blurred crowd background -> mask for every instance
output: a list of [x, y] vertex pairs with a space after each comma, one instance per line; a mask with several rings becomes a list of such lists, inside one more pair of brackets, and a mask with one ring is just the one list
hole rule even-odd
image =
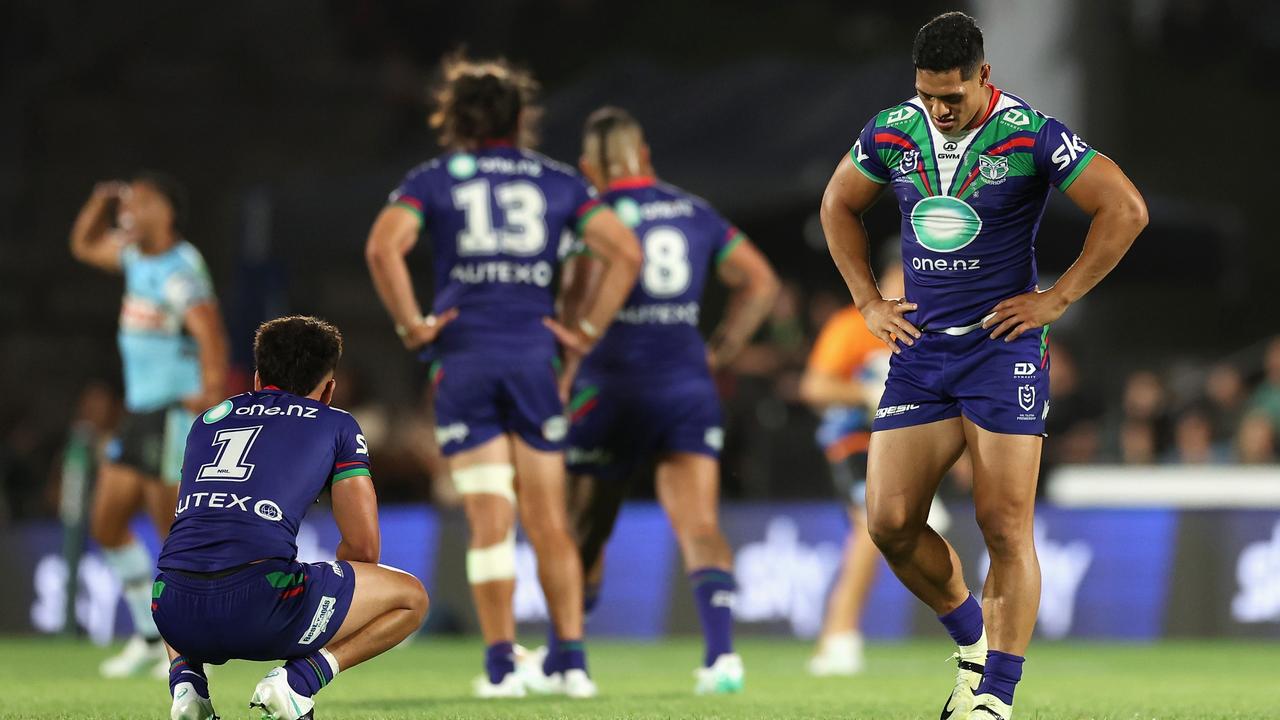
[[[114, 338], [121, 284], [74, 263], [65, 247], [71, 222], [94, 182], [156, 167], [184, 179], [192, 197], [191, 239], [207, 256], [232, 338], [236, 391], [252, 378], [250, 334], [260, 320], [288, 312], [313, 313], [337, 322], [348, 338], [337, 403], [353, 412], [370, 438], [382, 500], [451, 502], [443, 461], [435, 448], [423, 370], [401, 349], [371, 288], [361, 252], [368, 226], [403, 172], [439, 151], [425, 126], [426, 88], [442, 54], [464, 46], [474, 55], [502, 54], [533, 69], [544, 84], [543, 152], [574, 161], [582, 119], [604, 102], [627, 106], [645, 125], [660, 175], [711, 200], [761, 246], [786, 281], [783, 295], [756, 341], [720, 380], [726, 415], [724, 496], [752, 500], [830, 497], [828, 468], [813, 439], [818, 419], [798, 397], [799, 380], [815, 333], [849, 298], [827, 254], [815, 213], [825, 179], [871, 114], [912, 94], [909, 47], [916, 28], [939, 11], [965, 9], [983, 23], [994, 82], [1064, 120], [1126, 170], [1149, 200], [1152, 223], [1117, 272], [1063, 318], [1050, 335], [1052, 403], [1043, 477], [1061, 463], [1171, 464], [1276, 463], [1280, 428], [1280, 332], [1273, 270], [1280, 266], [1268, 182], [1253, 157], [1267, 145], [1257, 121], [1280, 109], [1269, 70], [1280, 57], [1280, 5], [1238, 0], [922, 1], [905, 8], [836, 2], [615, 4], [592, 0], [453, 2], [364, 1], [85, 4], [59, 0], [0, 1], [0, 427], [0, 521], [56, 513], [64, 448], [73, 433], [101, 444], [120, 415], [120, 373]], [[1043, 285], [1068, 266], [1080, 248], [1088, 220], [1057, 196], [1044, 217], [1038, 245]], [[866, 219], [880, 245], [896, 242], [897, 208], [882, 201]], [[716, 320], [724, 297], [713, 291], [702, 316]], [[425, 282], [430, 258], [421, 250], [411, 257]]]

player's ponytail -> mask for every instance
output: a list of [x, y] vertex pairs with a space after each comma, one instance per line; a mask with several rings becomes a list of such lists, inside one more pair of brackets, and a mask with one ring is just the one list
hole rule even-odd
[[435, 109], [430, 118], [430, 126], [437, 131], [441, 145], [453, 149], [473, 149], [487, 142], [507, 141], [527, 147], [534, 143], [533, 126], [538, 110], [534, 102], [538, 85], [529, 73], [515, 68], [504, 60], [471, 61], [461, 54], [447, 57], [442, 66], [442, 78], [434, 92]]

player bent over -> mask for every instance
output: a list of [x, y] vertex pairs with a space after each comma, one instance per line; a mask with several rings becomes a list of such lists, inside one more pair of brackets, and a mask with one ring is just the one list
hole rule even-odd
[[[286, 660], [258, 683], [249, 702], [268, 720], [313, 718], [314, 696], [340, 672], [389, 650], [419, 628], [429, 605], [424, 587], [412, 575], [377, 564], [381, 549], [377, 507], [365, 439], [352, 415], [329, 406], [335, 388], [334, 373], [342, 352], [342, 338], [336, 327], [312, 317], [292, 316], [261, 324], [255, 339], [255, 390], [224, 401], [200, 415], [188, 436], [176, 518], [159, 559], [151, 606], [155, 622], [170, 649], [171, 719], [200, 720], [215, 717], [203, 666], [232, 660]], [[327, 490], [331, 495], [334, 518], [341, 535], [335, 562], [298, 563], [296, 539], [305, 511]]]
[[[981, 30], [971, 17], [954, 11], [931, 20], [917, 34], [913, 49], [916, 95], [872, 118], [831, 179], [822, 200], [822, 221], [830, 250], [869, 329], [895, 351], [869, 446], [867, 508], [869, 533], [902, 583], [935, 612], [959, 647], [956, 684], [942, 711], [942, 718], [1008, 719], [1038, 611], [1041, 575], [1033, 540], [1034, 499], [1048, 399], [1048, 326], [1113, 269], [1148, 221], [1143, 197], [1113, 161], [1095, 151], [1063, 124], [991, 85], [991, 67], [985, 63]], [[974, 511], [992, 561], [980, 603], [969, 593], [956, 552], [925, 520], [942, 475], [967, 447], [974, 467]], [[1092, 217], [1081, 255], [1049, 290], [1038, 289], [1033, 240], [1052, 186]], [[867, 263], [867, 236], [861, 217], [887, 187], [901, 210], [906, 299], [883, 296]]]
[[[678, 540], [704, 634], [704, 660], [695, 673], [697, 694], [734, 693], [743, 689], [744, 672], [741, 659], [733, 650], [732, 604], [736, 593], [731, 550], [718, 525], [719, 457], [723, 435], [720, 405], [711, 371], [728, 365], [755, 332], [776, 300], [779, 283], [766, 257], [737, 229], [700, 198], [657, 180], [640, 124], [627, 111], [606, 106], [586, 120], [580, 168], [642, 242], [644, 257], [640, 278], [608, 332], [585, 359], [573, 383], [568, 456], [577, 539], [587, 573], [587, 602], [594, 602], [603, 572], [603, 548], [611, 533], [631, 475], [652, 458], [656, 459], [655, 490]], [[712, 270], [733, 290], [726, 314], [706, 344], [697, 326], [703, 288]], [[577, 257], [567, 271], [566, 307], [575, 307], [577, 295], [595, 281], [595, 260]], [[554, 669], [554, 651], [545, 663]]]

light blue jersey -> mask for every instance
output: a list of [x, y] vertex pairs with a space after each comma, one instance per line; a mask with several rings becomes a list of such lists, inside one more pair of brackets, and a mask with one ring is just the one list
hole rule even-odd
[[201, 374], [196, 344], [184, 330], [184, 315], [191, 307], [213, 299], [213, 288], [203, 259], [196, 247], [185, 241], [179, 241], [174, 247], [158, 255], [143, 255], [135, 245], [124, 246], [120, 258], [126, 283], [120, 318], [118, 339], [122, 360], [125, 384], [126, 406], [132, 413], [152, 411], [178, 403], [182, 398], [197, 393], [201, 387]]

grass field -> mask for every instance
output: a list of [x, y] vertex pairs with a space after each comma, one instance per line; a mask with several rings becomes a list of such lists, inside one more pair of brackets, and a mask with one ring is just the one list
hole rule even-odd
[[[544, 698], [480, 702], [468, 697], [469, 681], [478, 671], [480, 649], [476, 641], [425, 639], [343, 674], [318, 697], [317, 716], [320, 720], [356, 718], [873, 718], [878, 719], [935, 718], [953, 677], [943, 642], [871, 646], [868, 672], [854, 679], [813, 679], [802, 672], [808, 646], [792, 641], [748, 640], [738, 646], [748, 669], [747, 692], [737, 697], [694, 698], [691, 669], [701, 649], [692, 639], [652, 644], [592, 643], [591, 664], [603, 696], [586, 702]], [[1019, 689], [1016, 718], [1126, 719], [1276, 718], [1280, 711], [1280, 645], [1263, 643], [1183, 642], [1136, 646], [1105, 644], [1037, 644]], [[105, 651], [85, 644], [34, 639], [0, 640], [0, 718], [90, 718], [109, 719], [167, 718], [168, 700], [165, 684], [155, 680], [103, 681], [94, 672]], [[210, 688], [223, 719], [251, 717], [245, 704], [254, 684], [270, 666], [234, 662], [213, 671]]]

